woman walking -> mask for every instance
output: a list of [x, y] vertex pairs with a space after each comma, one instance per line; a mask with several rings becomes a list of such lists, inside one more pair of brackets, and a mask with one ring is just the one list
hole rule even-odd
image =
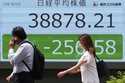
[[80, 41], [81, 46], [84, 50], [85, 48], [85, 51], [83, 55], [82, 55], [80, 59], [76, 65], [64, 71], [59, 72], [57, 75], [60, 79], [61, 78], [66, 75], [69, 74], [75, 74], [79, 72], [81, 72], [81, 75], [82, 83], [99, 83], [99, 79], [97, 71], [95, 57], [96, 57], [95, 50], [91, 37], [87, 34], [82, 34], [84, 35], [81, 35], [79, 39]]

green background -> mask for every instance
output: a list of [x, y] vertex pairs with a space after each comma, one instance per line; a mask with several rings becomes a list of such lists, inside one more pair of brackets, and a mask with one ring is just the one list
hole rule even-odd
[[[75, 48], [76, 41], [78, 41], [79, 37], [79, 35], [60, 35], [62, 34], [54, 35], [44, 35], [40, 34], [40, 35], [33, 34], [31, 35], [32, 34], [28, 35], [28, 40], [32, 41], [44, 54], [46, 58], [47, 59], [51, 60], [55, 59], [54, 60], [56, 59], [59, 60], [63, 59], [61, 60], [70, 60], [68, 59], [73, 60], [78, 59], [82, 56], [78, 54], [74, 51], [72, 54], [68, 55], [66, 55], [65, 56], [64, 51], [66, 52], [71, 50], [69, 49], [64, 47], [64, 40], [74, 40], [74, 42], [73, 43], [69, 43], [69, 45], [73, 46], [74, 50]], [[103, 52], [101, 55], [97, 55], [101, 58], [106, 59], [111, 59], [113, 60], [118, 59], [122, 59], [123, 55], [123, 40], [122, 35], [118, 34], [93, 34], [95, 35], [91, 35], [91, 36], [93, 40], [93, 42], [96, 40], [105, 40], [103, 41], [105, 42], [101, 43], [98, 44], [104, 47], [105, 50], [106, 48], [106, 44], [104, 43], [108, 40], [113, 40], [116, 42], [115, 49], [116, 47], [116, 51], [113, 55], [109, 55], [105, 53], [107, 52]], [[4, 36], [3, 34], [3, 59], [7, 59], [8, 51], [8, 45], [10, 38], [11, 40], [11, 35], [9, 35], [5, 34]], [[57, 45], [59, 44], [53, 43], [52, 44], [52, 40], [60, 40], [62, 43], [61, 48], [58, 50], [63, 54], [58, 54], [56, 55], [52, 54], [52, 52], [56, 47], [57, 49]], [[43, 49], [43, 47], [47, 47], [45, 46], [52, 48], [47, 50]], [[97, 52], [101, 50], [100, 49], [96, 49]]]

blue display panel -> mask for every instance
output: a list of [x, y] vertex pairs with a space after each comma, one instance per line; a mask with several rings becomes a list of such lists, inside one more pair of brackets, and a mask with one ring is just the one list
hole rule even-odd
[[[1, 60], [3, 61], [7, 61], [7, 59], [3, 57], [8, 55], [4, 55], [3, 44], [3, 38], [5, 34], [10, 34], [14, 26], [20, 26], [24, 27], [28, 34], [32, 34], [33, 35], [37, 34], [44, 35], [44, 34], [49, 35], [53, 34], [74, 35], [86, 33], [91, 34], [104, 35], [108, 34], [107, 37], [108, 39], [108, 35], [120, 35], [118, 39], [122, 39], [118, 43], [114, 38], [110, 39], [107, 40], [112, 41], [110, 45], [108, 45], [111, 49], [111, 51], [115, 49], [116, 49], [116, 53], [118, 51], [117, 49], [121, 48], [121, 52], [120, 50], [118, 54], [119, 56], [121, 58], [111, 59], [107, 59], [105, 60], [112, 61], [125, 61], [125, 56], [124, 58], [125, 52], [124, 53], [125, 47], [125, 27], [124, 29], [125, 23], [125, 19], [124, 21], [125, 15], [125, 1], [121, 0], [108, 0], [108, 3], [107, 0], [90, 0], [92, 1], [86, 0], [1, 0], [0, 3], [0, 28], [1, 33], [0, 38]], [[100, 40], [95, 43], [97, 49], [100, 51], [96, 53], [100, 53], [107, 48], [100, 45], [99, 43], [103, 43], [104, 42], [107, 46], [105, 39], [106, 36], [102, 37], [103, 42]], [[116, 55], [118, 55], [117, 54], [113, 54]]]

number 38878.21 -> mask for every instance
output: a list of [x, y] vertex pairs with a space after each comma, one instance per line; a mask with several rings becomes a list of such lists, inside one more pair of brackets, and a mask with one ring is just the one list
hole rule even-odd
[[[83, 13], [76, 13], [78, 14], [70, 13], [66, 13], [62, 14], [58, 13], [54, 13], [51, 15], [47, 13], [42, 13], [40, 16], [36, 13], [30, 13], [29, 16], [32, 16], [32, 24], [28, 26], [31, 28], [35, 28], [39, 26], [39, 25], [43, 28], [47, 28], [51, 26], [51, 27], [55, 28], [59, 28], [63, 26], [67, 28], [71, 25], [73, 25], [71, 24], [75, 25], [75, 27], [79, 28], [83, 28], [85, 27], [87, 23], [86, 20], [87, 19], [85, 14]], [[96, 20], [93, 26], [95, 28], [103, 28], [105, 27], [110, 28], [114, 28], [115, 26], [113, 24], [113, 17], [112, 13], [105, 16], [109, 18], [109, 23], [107, 24], [106, 22], [106, 25], [101, 25], [104, 23], [101, 23], [105, 21], [103, 21], [104, 19], [104, 15], [101, 13], [94, 13], [94, 15], [97, 19], [97, 22]], [[87, 24], [89, 25], [91, 26], [91, 24]], [[65, 19], [67, 20], [62, 20]]]

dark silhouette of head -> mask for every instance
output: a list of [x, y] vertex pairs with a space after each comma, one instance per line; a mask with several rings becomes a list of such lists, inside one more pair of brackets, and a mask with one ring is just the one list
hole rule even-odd
[[15, 26], [17, 27], [13, 28], [12, 33], [13, 39], [16, 44], [17, 44], [26, 39], [27, 37], [27, 35], [24, 29], [22, 28], [24, 27], [19, 26]]

